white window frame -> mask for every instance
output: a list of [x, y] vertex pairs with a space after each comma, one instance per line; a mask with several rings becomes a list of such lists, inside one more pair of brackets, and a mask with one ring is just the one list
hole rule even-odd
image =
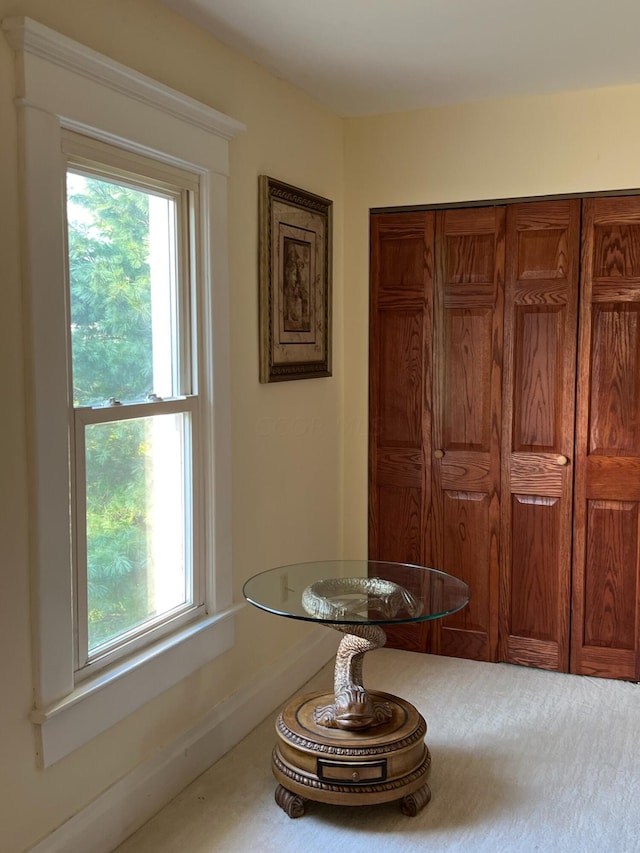
[[[99, 54], [26, 17], [3, 20], [3, 29], [16, 54], [16, 82], [21, 146], [23, 265], [27, 310], [28, 373], [31, 387], [28, 421], [31, 473], [32, 606], [35, 706], [30, 718], [36, 727], [39, 765], [48, 767], [233, 646], [234, 629], [232, 589], [230, 492], [231, 488], [227, 232], [228, 141], [244, 127], [223, 114]], [[206, 414], [203, 420], [204, 476], [210, 487], [205, 495], [206, 611], [202, 617], [165, 638], [79, 683], [74, 677], [74, 634], [71, 553], [71, 488], [67, 362], [66, 250], [64, 236], [66, 163], [60, 140], [66, 129], [197, 174], [200, 181], [198, 242], [202, 275], [200, 392]]]
[[[76, 678], [78, 682], [120, 658], [125, 657], [198, 617], [205, 608], [206, 579], [204, 575], [205, 553], [202, 532], [204, 520], [202, 489], [200, 426], [201, 414], [198, 365], [202, 358], [199, 349], [202, 282], [200, 278], [197, 239], [199, 211], [199, 175], [121, 150], [76, 133], [63, 131], [62, 140], [67, 173], [73, 172], [108, 181], [119, 182], [146, 192], [158, 192], [176, 203], [176, 246], [162, 246], [173, 253], [176, 276], [179, 281], [177, 299], [173, 310], [179, 353], [173, 356], [178, 363], [178, 374], [172, 367], [172, 386], [179, 396], [133, 403], [126, 401], [114, 408], [100, 404], [74, 407], [72, 399], [69, 403], [75, 473], [72, 495], [75, 499], [75, 527], [72, 545], [74, 552]], [[85, 428], [89, 425], [136, 417], [150, 417], [170, 413], [188, 415], [189, 434], [186, 438], [187, 475], [190, 487], [186, 518], [186, 568], [189, 578], [189, 599], [174, 613], [164, 612], [114, 639], [93, 654], [88, 647], [85, 450], [84, 446]], [[67, 288], [70, 288], [70, 272], [67, 268]], [[67, 330], [72, 319], [67, 316]], [[153, 387], [148, 391], [166, 390]]]

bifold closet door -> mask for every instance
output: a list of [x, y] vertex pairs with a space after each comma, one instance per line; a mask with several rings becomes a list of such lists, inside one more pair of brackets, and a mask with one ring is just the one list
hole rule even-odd
[[569, 661], [575, 377], [580, 233], [580, 199], [509, 205], [507, 212], [507, 256], [505, 296], [502, 485], [502, 509], [500, 617], [500, 660], [567, 672]]
[[[640, 196], [522, 203], [509, 206], [372, 215], [371, 224], [369, 558], [433, 565], [466, 579], [473, 591], [470, 607], [439, 622], [390, 629], [390, 645], [484, 660], [502, 660], [559, 670], [586, 674], [640, 680]], [[580, 314], [576, 361], [576, 314]]]
[[431, 528], [433, 565], [462, 578], [472, 589], [471, 603], [458, 613], [435, 622], [432, 631], [432, 650], [438, 653], [480, 660], [496, 660], [498, 645], [498, 570], [500, 527], [500, 453], [503, 296], [505, 253], [505, 207], [490, 207], [440, 211], [436, 215], [436, 265], [434, 295], [434, 357], [432, 403], [432, 438], [431, 457], [433, 510]]
[[[430, 562], [429, 542], [430, 476], [432, 304], [434, 256], [434, 212], [414, 212], [397, 214], [380, 214], [371, 216], [370, 299], [369, 435], [369, 558], [422, 565]], [[430, 641], [428, 623], [406, 626], [387, 626], [388, 645], [418, 651], [427, 651]]]
[[636, 680], [640, 680], [639, 647], [640, 604], [639, 587], [640, 516], [640, 197], [593, 198], [583, 201], [583, 241], [577, 407], [575, 513], [571, 664], [572, 672]]
[[500, 446], [503, 295], [505, 255], [505, 207], [373, 215], [371, 219], [369, 558], [433, 565], [464, 579], [473, 591], [469, 607], [441, 621], [387, 629], [389, 645], [483, 660], [496, 660], [498, 647], [498, 591], [500, 511]]

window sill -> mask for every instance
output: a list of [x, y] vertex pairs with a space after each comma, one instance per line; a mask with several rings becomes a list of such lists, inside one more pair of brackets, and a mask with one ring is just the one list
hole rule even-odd
[[231, 648], [234, 638], [234, 615], [245, 605], [241, 603], [190, 625], [142, 652], [83, 682], [67, 696], [47, 708], [32, 710], [30, 718], [38, 730], [38, 761], [40, 767], [48, 767], [81, 746], [216, 657]]

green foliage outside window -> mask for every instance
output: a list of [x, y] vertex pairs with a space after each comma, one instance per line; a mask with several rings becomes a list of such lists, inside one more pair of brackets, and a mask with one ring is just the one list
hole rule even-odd
[[[97, 179], [70, 179], [68, 241], [71, 296], [71, 320], [74, 406], [99, 405], [113, 397], [123, 402], [143, 399], [152, 389], [152, 336], [150, 274], [148, 257], [149, 201], [147, 193]], [[150, 615], [148, 598], [145, 463], [145, 423], [144, 419], [95, 425], [86, 429], [88, 593], [89, 646], [90, 650], [141, 622]]]

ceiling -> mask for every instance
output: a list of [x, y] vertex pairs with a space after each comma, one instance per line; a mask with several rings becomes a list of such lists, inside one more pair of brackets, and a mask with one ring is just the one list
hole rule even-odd
[[341, 117], [402, 111], [472, 100], [590, 88], [640, 82], [640, 0], [160, 0], [168, 6], [283, 79], [294, 84]]

